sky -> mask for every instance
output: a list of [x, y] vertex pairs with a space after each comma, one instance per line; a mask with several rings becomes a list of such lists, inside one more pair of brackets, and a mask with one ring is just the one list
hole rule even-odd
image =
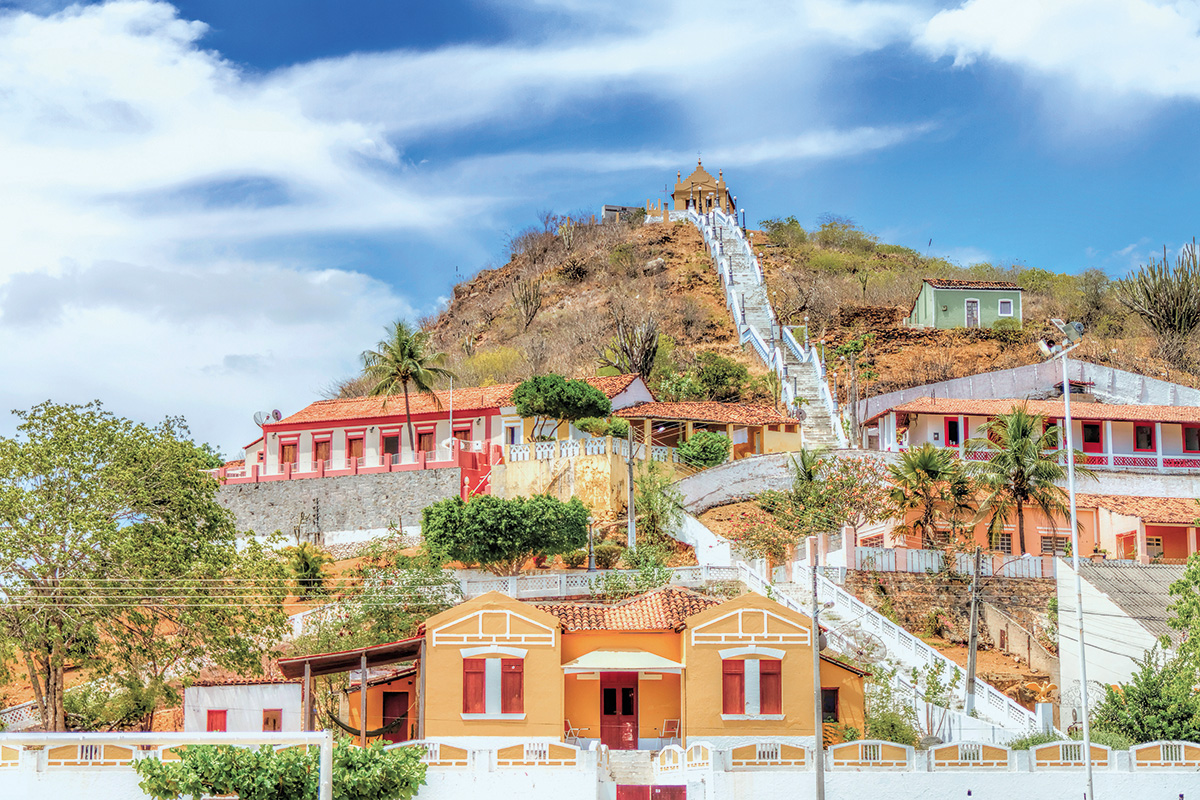
[[810, 226], [825, 212], [846, 216], [883, 239], [966, 264], [984, 261], [1074, 272], [1097, 267], [1116, 277], [1195, 236], [1200, 153], [1200, 3], [1141, 0], [923, 0], [603, 3], [587, 1], [201, 0], [171, 4], [149, 0], [0, 2], [0, 434], [11, 434], [17, 421], [6, 412], [38, 403], [102, 401], [113, 412], [146, 422], [182, 414], [196, 436], [235, 458], [255, 434], [255, 410], [296, 411], [357, 369], [359, 354], [379, 340], [390, 320], [436, 314], [456, 281], [504, 261], [507, 241], [548, 209], [563, 214], [660, 198], [678, 170], [721, 169], [752, 223], [789, 214]]

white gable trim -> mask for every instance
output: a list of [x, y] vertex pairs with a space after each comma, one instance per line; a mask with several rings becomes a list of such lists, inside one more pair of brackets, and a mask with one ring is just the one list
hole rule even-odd
[[[793, 644], [806, 645], [810, 644], [811, 637], [808, 629], [793, 621], [765, 609], [739, 609], [725, 614], [692, 630], [692, 646], [706, 644], [754, 645], [769, 644]], [[736, 632], [711, 633], [702, 632], [715, 624], [736, 615], [739, 627]], [[763, 633], [746, 633], [744, 621], [747, 614], [761, 617]], [[767, 633], [768, 619], [775, 619], [798, 630], [793, 633]]]
[[[433, 631], [432, 638], [434, 646], [456, 645], [472, 645], [494, 649], [498, 646], [511, 645], [554, 646], [556, 642], [555, 630], [541, 623], [507, 609], [481, 609], [466, 617], [449, 622]], [[503, 633], [483, 633], [484, 617], [499, 615], [504, 617]], [[545, 632], [521, 633], [513, 633], [511, 620], [515, 617]], [[470, 622], [475, 621], [474, 632], [446, 633], [448, 628]]]
[[493, 645], [477, 647], [463, 648], [459, 651], [463, 658], [468, 658], [484, 656], [490, 654], [497, 654], [510, 656], [516, 658], [525, 658], [527, 654], [527, 649]]
[[779, 659], [783, 659], [787, 652], [781, 649], [764, 647], [752, 644], [747, 646], [720, 650], [718, 655], [723, 659], [727, 659], [742, 656], [759, 656]]

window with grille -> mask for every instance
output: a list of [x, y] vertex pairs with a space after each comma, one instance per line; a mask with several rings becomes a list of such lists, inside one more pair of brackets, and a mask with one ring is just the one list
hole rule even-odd
[[1064, 556], [1067, 554], [1070, 541], [1069, 537], [1063, 536], [1041, 536], [1041, 555], [1057, 555]]
[[1007, 554], [1012, 554], [1012, 533], [1001, 533], [998, 537], [997, 549], [1001, 552]]

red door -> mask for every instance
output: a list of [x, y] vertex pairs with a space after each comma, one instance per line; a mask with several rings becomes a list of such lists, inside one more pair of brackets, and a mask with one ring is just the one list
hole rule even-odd
[[386, 726], [396, 722], [400, 722], [399, 726], [393, 731], [384, 734], [382, 738], [393, 743], [408, 741], [408, 725], [407, 718], [409, 692], [392, 692], [384, 691], [383, 696], [383, 712], [382, 725]]
[[1082, 441], [1082, 445], [1081, 449], [1086, 453], [1099, 453], [1103, 452], [1103, 436], [1101, 423], [1097, 422], [1085, 422], [1081, 422]]
[[651, 800], [651, 791], [652, 787], [648, 785], [622, 785], [618, 784], [616, 788], [616, 800]]
[[600, 679], [601, 689], [601, 742], [613, 750], [635, 750], [638, 745], [638, 722], [637, 673], [601, 673]]
[[207, 710], [206, 728], [208, 732], [227, 732], [227, 710]]

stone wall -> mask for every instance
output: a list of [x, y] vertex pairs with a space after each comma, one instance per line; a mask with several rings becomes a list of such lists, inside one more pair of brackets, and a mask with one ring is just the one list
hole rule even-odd
[[381, 530], [392, 524], [407, 527], [419, 525], [421, 510], [435, 501], [460, 494], [461, 469], [452, 467], [386, 473], [226, 485], [218, 490], [218, 502], [234, 512], [239, 530], [268, 535], [279, 529], [289, 538], [298, 533], [301, 539], [323, 544], [328, 535], [348, 531]]
[[[970, 578], [952, 579], [946, 574], [894, 573], [848, 570], [844, 587], [870, 606], [894, 616], [898, 624], [915, 633], [922, 632], [927, 615], [936, 609], [942, 609], [949, 626], [943, 637], [949, 641], [966, 644], [968, 638], [970, 601]], [[980, 592], [982, 601], [993, 605], [1018, 620], [1032, 614], [1044, 614], [1050, 598], [1056, 595], [1056, 582], [1052, 579], [989, 578], [983, 579]], [[992, 635], [981, 612], [980, 619], [980, 635], [983, 642], [992, 642]]]

